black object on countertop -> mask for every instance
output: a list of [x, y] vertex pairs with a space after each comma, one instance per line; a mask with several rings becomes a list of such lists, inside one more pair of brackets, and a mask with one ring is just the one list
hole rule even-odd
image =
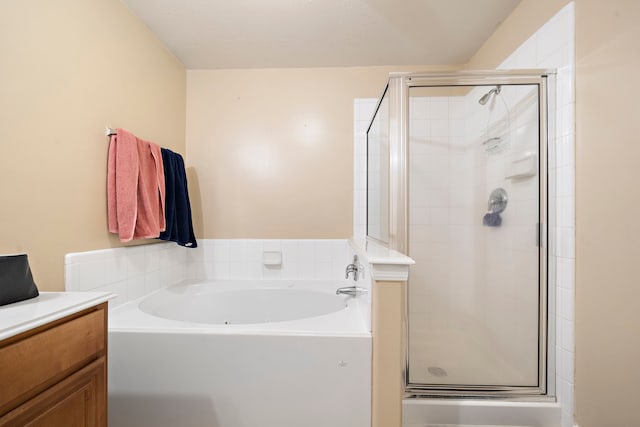
[[0, 306], [17, 302], [37, 297], [39, 294], [37, 287], [34, 281], [26, 254], [12, 255], [0, 256]]

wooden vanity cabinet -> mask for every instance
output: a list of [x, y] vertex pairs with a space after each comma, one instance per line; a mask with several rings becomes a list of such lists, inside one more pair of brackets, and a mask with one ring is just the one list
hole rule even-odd
[[23, 333], [0, 342], [0, 427], [16, 426], [58, 427], [107, 427], [107, 302], [93, 307]]

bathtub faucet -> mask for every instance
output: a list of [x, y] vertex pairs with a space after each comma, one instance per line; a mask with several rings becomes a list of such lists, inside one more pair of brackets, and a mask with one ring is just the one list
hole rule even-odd
[[345, 279], [348, 279], [350, 273], [353, 273], [354, 281], [358, 281], [358, 272], [359, 274], [361, 268], [358, 262], [358, 256], [354, 254], [352, 263], [348, 265], [347, 266], [346, 268]]
[[349, 286], [345, 287], [337, 288], [336, 293], [338, 295], [343, 294], [355, 297], [360, 294], [362, 293], [366, 293], [367, 289], [355, 286]]

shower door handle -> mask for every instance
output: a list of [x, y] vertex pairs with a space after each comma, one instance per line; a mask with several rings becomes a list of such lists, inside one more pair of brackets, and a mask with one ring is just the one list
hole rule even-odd
[[546, 224], [537, 223], [536, 226], [536, 246], [539, 247], [546, 247]]

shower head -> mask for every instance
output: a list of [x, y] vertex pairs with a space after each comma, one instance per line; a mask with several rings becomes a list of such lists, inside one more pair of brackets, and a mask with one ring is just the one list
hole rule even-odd
[[489, 100], [492, 94], [499, 95], [501, 90], [501, 85], [499, 85], [492, 89], [481, 97], [478, 102], [482, 105], [485, 105]]

